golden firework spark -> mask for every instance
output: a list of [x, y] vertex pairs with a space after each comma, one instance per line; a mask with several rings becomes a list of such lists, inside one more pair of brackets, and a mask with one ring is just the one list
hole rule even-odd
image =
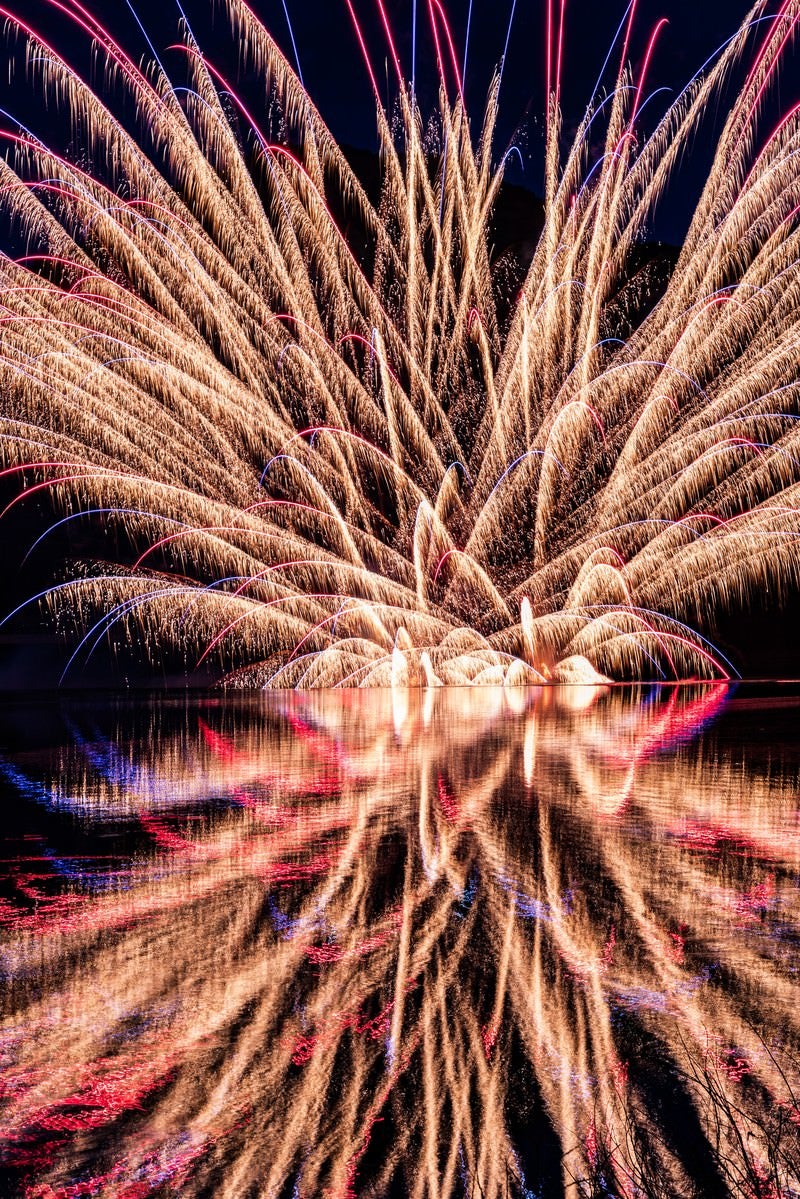
[[[23, 37], [31, 75], [79, 130], [83, 168], [24, 131], [5, 137], [12, 150], [0, 167], [3, 206], [38, 252], [20, 261], [0, 257], [0, 436], [7, 478], [25, 484], [14, 505], [45, 497], [59, 512], [59, 528], [85, 526], [94, 551], [37, 600], [73, 640], [72, 668], [103, 642], [146, 647], [151, 662], [174, 650], [242, 686], [424, 685], [636, 677], [720, 676], [729, 668], [701, 634], [724, 609], [745, 610], [754, 593], [767, 589], [776, 600], [797, 581], [800, 437], [796, 346], [800, 329], [800, 118], [794, 108], [770, 133], [762, 130], [764, 102], [800, 16], [798, 0], [788, 0], [766, 21], [761, 2], [704, 75], [691, 82], [648, 137], [640, 129], [649, 53], [640, 76], [627, 67], [628, 27], [618, 76], [608, 96], [594, 100], [562, 162], [559, 53], [550, 54], [544, 229], [511, 310], [489, 253], [491, 220], [504, 172], [491, 164], [500, 78], [491, 87], [484, 126], [474, 139], [445, 38], [439, 39], [441, 83], [436, 121], [425, 125], [385, 24], [398, 83], [396, 112], [376, 106], [382, 162], [382, 198], [372, 203], [291, 67], [244, 0], [225, 3], [244, 69], [259, 74], [269, 133], [184, 28], [186, 87], [174, 88], [157, 62], [140, 71], [78, 0], [63, 0], [108, 67], [105, 100], [21, 20], [0, 9], [9, 27]], [[746, 50], [753, 62], [726, 120], [682, 252], [665, 291], [624, 343], [616, 336], [631, 316], [625, 284], [648, 218], [710, 102]], [[135, 109], [138, 135], [111, 109]], [[50, 529], [34, 547], [46, 554]]]

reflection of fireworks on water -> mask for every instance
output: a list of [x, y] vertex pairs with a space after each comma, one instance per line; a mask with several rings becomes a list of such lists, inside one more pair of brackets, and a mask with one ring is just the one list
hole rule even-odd
[[[460, 95], [459, 64], [438, 4], [430, 6], [442, 80], [438, 120], [428, 130], [405, 82], [388, 23], [384, 23], [399, 98], [393, 118], [376, 105], [382, 142], [383, 200], [374, 208], [284, 57], [242, 0], [227, 3], [244, 70], [260, 71], [279, 145], [185, 31], [186, 86], [173, 88], [158, 63], [141, 73], [77, 0], [63, 3], [109, 65], [109, 88], [122, 106], [132, 99], [141, 133], [136, 140], [55, 53], [22, 24], [31, 73], [70, 115], [89, 159], [104, 159], [98, 178], [25, 133], [9, 136], [14, 164], [1, 166], [3, 202], [32, 245], [24, 261], [2, 260], [2, 449], [10, 479], [58, 506], [61, 532], [80, 528], [101, 560], [81, 565], [43, 601], [75, 641], [78, 664], [106, 639], [178, 651], [222, 669], [244, 686], [533, 681], [555, 669], [562, 677], [592, 679], [596, 672], [654, 678], [725, 673], [722, 658], [681, 622], [706, 626], [716, 610], [743, 608], [756, 588], [776, 598], [795, 579], [798, 471], [798, 114], [794, 110], [765, 136], [759, 116], [800, 13], [795, 0], [767, 19], [757, 3], [752, 19], [670, 109], [650, 138], [640, 137], [649, 52], [641, 75], [627, 69], [630, 24], [620, 29], [621, 68], [608, 97], [590, 110], [563, 164], [559, 162], [560, 51], [550, 50], [545, 226], [528, 274], [512, 307], [492, 272], [488, 230], [502, 175], [490, 166], [499, 83], [491, 90], [485, 127], [474, 146]], [[753, 63], [723, 128], [709, 178], [667, 292], [625, 344], [617, 339], [643, 305], [626, 285], [636, 241], [687, 142], [750, 40]], [[605, 151], [595, 163], [588, 155], [602, 125]], [[55, 538], [51, 529], [34, 548], [42, 556]]]
[[[799, 1032], [792, 955], [799, 934], [796, 764], [752, 766], [714, 737], [687, 744], [725, 698], [723, 690], [665, 695], [638, 706], [615, 695], [579, 713], [551, 697], [487, 691], [478, 709], [465, 692], [374, 698], [369, 709], [340, 695], [286, 706], [192, 709], [159, 735], [76, 738], [43, 774], [20, 756], [3, 768], [18, 790], [59, 811], [138, 817], [151, 848], [124, 862], [40, 860], [29, 844], [6, 910], [5, 1094], [0, 1135], [5, 1166], [17, 1169], [29, 1197], [183, 1195], [522, 1195], [549, 1178], [550, 1193], [581, 1193], [575, 1180], [604, 1179], [616, 1195], [791, 1195], [800, 1178], [785, 1146], [797, 1145]], [[163, 798], [172, 772], [177, 799], [171, 812]], [[53, 887], [55, 870], [67, 871], [72, 885]]]

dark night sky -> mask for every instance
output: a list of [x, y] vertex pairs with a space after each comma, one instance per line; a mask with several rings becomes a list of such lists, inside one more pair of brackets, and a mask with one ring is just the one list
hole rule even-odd
[[[365, 149], [375, 146], [375, 119], [370, 87], [345, 0], [286, 0], [305, 83], [339, 141]], [[663, 16], [669, 22], [660, 35], [649, 76], [650, 86], [671, 89], [651, 101], [651, 123], [700, 66], [738, 26], [751, 5], [744, 0], [640, 0], [630, 58], [637, 67], [655, 25]], [[498, 149], [518, 140], [525, 163], [524, 173], [515, 163], [512, 179], [534, 191], [541, 191], [542, 121], [544, 98], [546, 0], [517, 0], [504, 76]], [[626, 7], [626, 1], [567, 0], [563, 105], [567, 130], [579, 120]], [[473, 0], [466, 92], [475, 123], [480, 121], [483, 101], [494, 66], [501, 58], [513, 0]], [[708, 162], [707, 144], [714, 138], [712, 118], [698, 136], [680, 181], [667, 199], [654, 229], [655, 236], [679, 241]], [[217, 0], [182, 0], [199, 43], [209, 58], [227, 71], [235, 71], [235, 51]], [[134, 6], [168, 70], [180, 71], [178, 55], [165, 48], [175, 39], [179, 14], [176, 0], [134, 0]], [[50, 36], [67, 58], [86, 62], [85, 51], [69, 25], [55, 18], [48, 0], [11, 0], [9, 6]], [[125, 0], [83, 0], [137, 58], [148, 53], [145, 41]], [[417, 81], [423, 106], [435, 100], [434, 46], [428, 16], [428, 0], [418, 0]], [[377, 0], [353, 0], [368, 41], [376, 74], [382, 86], [388, 78], [386, 46], [376, 16]], [[411, 59], [412, 0], [385, 0], [403, 63], [410, 76]], [[293, 61], [283, 0], [249, 0]], [[463, 54], [469, 0], [445, 0], [459, 59]], [[785, 69], [778, 105], [784, 106], [795, 98], [797, 69]], [[11, 96], [10, 108], [28, 118], [25, 96]], [[34, 113], [36, 129], [47, 136], [47, 116]]]

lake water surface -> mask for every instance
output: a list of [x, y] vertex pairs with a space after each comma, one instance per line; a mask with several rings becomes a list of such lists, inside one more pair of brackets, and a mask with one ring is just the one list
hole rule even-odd
[[0, 702], [0, 933], [0, 1195], [40, 1199], [196, 1196], [346, 1199], [353, 1197], [729, 1196], [765, 1199], [800, 1196], [800, 691], [719, 687], [503, 690], [39, 699]]

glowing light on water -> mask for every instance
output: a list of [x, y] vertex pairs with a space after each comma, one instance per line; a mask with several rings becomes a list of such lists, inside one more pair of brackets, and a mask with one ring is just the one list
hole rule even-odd
[[731, 697], [727, 686], [627, 695], [606, 688], [348, 693], [118, 707], [75, 705], [63, 740], [0, 760], [8, 801], [40, 805], [46, 834], [5, 843], [3, 872], [0, 1160], [27, 1199], [180, 1195], [359, 1195], [400, 1193], [454, 1199], [476, 1192], [497, 1199], [533, 1194], [671, 1196], [714, 1188], [720, 1196], [793, 1195], [799, 1186], [800, 1050], [795, 951], [800, 925], [796, 701], [784, 716], [790, 738], [752, 756], [733, 735], [701, 734]]
[[[800, 327], [800, 121], [796, 108], [764, 135], [759, 114], [800, 15], [797, 0], [766, 21], [763, 3], [646, 136], [641, 127], [648, 67], [660, 25], [654, 29], [638, 76], [627, 65], [635, 3], [620, 23], [621, 61], [610, 95], [592, 101], [573, 144], [562, 153], [560, 113], [566, 4], [548, 5], [548, 107], [544, 227], [527, 274], [512, 302], [491, 259], [491, 222], [508, 154], [491, 169], [500, 76], [490, 89], [485, 126], [473, 140], [464, 105], [459, 51], [441, 4], [427, 6], [442, 81], [437, 118], [425, 128], [383, 4], [378, 11], [397, 79], [396, 113], [376, 105], [383, 175], [383, 199], [373, 205], [289, 63], [243, 0], [226, 0], [243, 72], [261, 73], [263, 108], [240, 96], [184, 27], [183, 83], [173, 86], [158, 59], [142, 71], [77, 0], [62, 5], [110, 68], [108, 95], [101, 98], [26, 23], [0, 10], [25, 41], [31, 75], [83, 132], [85, 155], [106, 164], [95, 176], [27, 132], [8, 134], [9, 160], [0, 165], [3, 207], [32, 245], [21, 259], [0, 258], [0, 479], [25, 488], [6, 514], [44, 500], [58, 511], [52, 538], [80, 528], [86, 557], [36, 603], [79, 648], [68, 668], [73, 673], [104, 643], [209, 667], [239, 686], [421, 685], [644, 677], [727, 677], [732, 668], [704, 637], [724, 609], [745, 610], [754, 593], [768, 589], [775, 602], [797, 581], [800, 487], [796, 348]], [[670, 175], [738, 58], [749, 49], [753, 65], [727, 116], [680, 259], [660, 299], [636, 293], [631, 257]], [[130, 101], [138, 114], [137, 137], [112, 111]], [[51, 535], [38, 539], [30, 557], [42, 563]], [[418, 70], [415, 4], [413, 78]]]

